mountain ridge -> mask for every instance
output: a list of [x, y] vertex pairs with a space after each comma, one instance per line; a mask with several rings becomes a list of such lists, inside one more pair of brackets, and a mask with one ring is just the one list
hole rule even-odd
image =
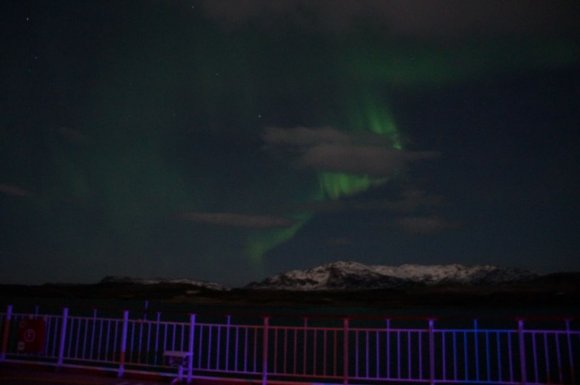
[[178, 285], [196, 287], [196, 288], [213, 290], [218, 291], [222, 291], [229, 290], [229, 288], [218, 283], [206, 281], [181, 278], [170, 279], [160, 278], [138, 278], [126, 276], [106, 276], [98, 282], [98, 285], [145, 285], [149, 286], [158, 285]]
[[482, 286], [530, 280], [539, 276], [535, 273], [527, 270], [514, 268], [505, 268], [493, 265], [480, 265], [468, 266], [459, 264], [433, 265], [404, 264], [399, 266], [379, 265], [366, 265], [358, 262], [348, 261], [338, 261], [303, 270], [293, 270], [275, 275], [258, 282], [252, 282], [245, 286], [246, 289], [289, 290], [307, 291], [312, 290], [340, 290], [401, 288], [413, 286], [429, 286], [445, 284], [474, 285]]

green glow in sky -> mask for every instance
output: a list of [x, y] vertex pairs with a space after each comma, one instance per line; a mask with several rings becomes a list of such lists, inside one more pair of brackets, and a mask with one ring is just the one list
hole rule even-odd
[[[348, 131], [354, 134], [371, 133], [384, 137], [386, 145], [398, 150], [402, 150], [401, 136], [394, 121], [392, 114], [386, 105], [382, 105], [372, 98], [368, 95], [357, 100], [357, 104], [349, 119], [352, 128]], [[318, 183], [318, 191], [310, 198], [315, 201], [332, 200], [337, 200], [341, 198], [355, 195], [366, 191], [372, 187], [385, 183], [388, 178], [365, 175], [359, 175], [340, 172], [332, 172], [322, 171], [317, 173]], [[251, 260], [256, 268], [260, 268], [263, 263], [263, 257], [268, 251], [292, 238], [308, 221], [314, 213], [303, 213], [296, 217], [297, 222], [294, 226], [280, 230], [273, 230], [250, 237], [245, 253]], [[364, 105], [359, 103], [364, 99]]]
[[345, 59], [348, 68], [361, 80], [370, 84], [379, 82], [393, 86], [414, 87], [437, 86], [478, 79], [484, 76], [500, 74], [515, 70], [551, 67], [555, 68], [575, 62], [579, 53], [577, 45], [572, 41], [544, 39], [514, 40], [505, 39], [501, 42], [489, 41], [466, 45], [459, 44], [448, 46], [424, 43], [422, 44], [402, 43], [385, 46], [362, 45], [351, 51]]
[[293, 218], [296, 221], [294, 225], [290, 227], [278, 230], [274, 230], [259, 232], [250, 235], [246, 245], [245, 253], [250, 259], [256, 269], [262, 269], [263, 265], [263, 255], [273, 248], [285, 242], [294, 237], [297, 232], [304, 226], [313, 215], [309, 213], [301, 213], [293, 216]]
[[329, 172], [320, 172], [318, 176], [320, 188], [323, 192], [325, 197], [332, 200], [336, 200], [344, 196], [349, 196], [366, 191], [371, 187], [382, 183], [387, 180], [384, 178], [376, 178], [365, 175], [355, 175], [343, 173]]

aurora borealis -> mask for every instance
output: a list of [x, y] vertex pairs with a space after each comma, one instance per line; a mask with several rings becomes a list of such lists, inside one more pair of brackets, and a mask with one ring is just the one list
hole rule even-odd
[[95, 281], [106, 275], [185, 277], [238, 285], [279, 271], [343, 259], [372, 263], [489, 263], [543, 270], [580, 270], [578, 230], [580, 179], [580, 84], [579, 7], [574, 1], [443, 1], [443, 6], [427, 0], [360, 1], [246, 0], [142, 0], [133, 2], [52, 0], [3, 2], [0, 125], [0, 282]]

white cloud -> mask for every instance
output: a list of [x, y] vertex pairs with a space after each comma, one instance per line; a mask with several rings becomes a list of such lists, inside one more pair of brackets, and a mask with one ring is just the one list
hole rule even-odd
[[289, 151], [294, 154], [296, 164], [302, 167], [311, 168], [316, 170], [385, 177], [391, 175], [395, 172], [406, 167], [411, 162], [436, 158], [438, 153], [430, 151], [417, 151], [397, 150], [388, 146], [385, 139], [377, 135], [371, 135], [361, 136], [348, 134], [331, 127], [313, 128], [298, 127], [289, 129], [279, 128], [267, 128], [263, 136], [264, 141], [268, 144], [270, 149], [285, 152]]

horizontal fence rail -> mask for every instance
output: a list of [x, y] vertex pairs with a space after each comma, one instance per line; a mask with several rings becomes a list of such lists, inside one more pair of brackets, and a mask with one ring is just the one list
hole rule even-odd
[[[5, 312], [0, 313], [0, 361], [41, 363], [58, 366], [76, 366], [116, 371], [121, 377], [125, 371], [142, 371], [175, 376], [176, 368], [187, 373], [187, 383], [196, 377], [255, 379], [265, 384], [271, 381], [370, 384], [382, 383], [401, 384], [577, 384], [580, 361], [580, 331], [572, 326], [571, 320], [560, 320], [557, 324], [528, 326], [523, 320], [507, 321], [507, 326], [482, 328], [475, 319], [469, 326], [440, 328], [434, 319], [411, 322], [413, 327], [386, 319], [360, 325], [349, 319], [319, 321], [315, 323], [306, 318], [297, 323], [282, 319], [275, 323], [267, 316], [257, 322], [247, 323], [233, 322], [230, 315], [218, 322], [197, 322], [195, 314], [182, 322], [162, 320], [160, 312], [152, 319], [133, 319], [127, 310], [117, 318], [99, 316], [95, 309], [91, 315], [70, 315], [66, 307], [61, 314], [17, 313], [9, 305]], [[168, 355], [183, 357], [181, 363], [170, 362]]]

